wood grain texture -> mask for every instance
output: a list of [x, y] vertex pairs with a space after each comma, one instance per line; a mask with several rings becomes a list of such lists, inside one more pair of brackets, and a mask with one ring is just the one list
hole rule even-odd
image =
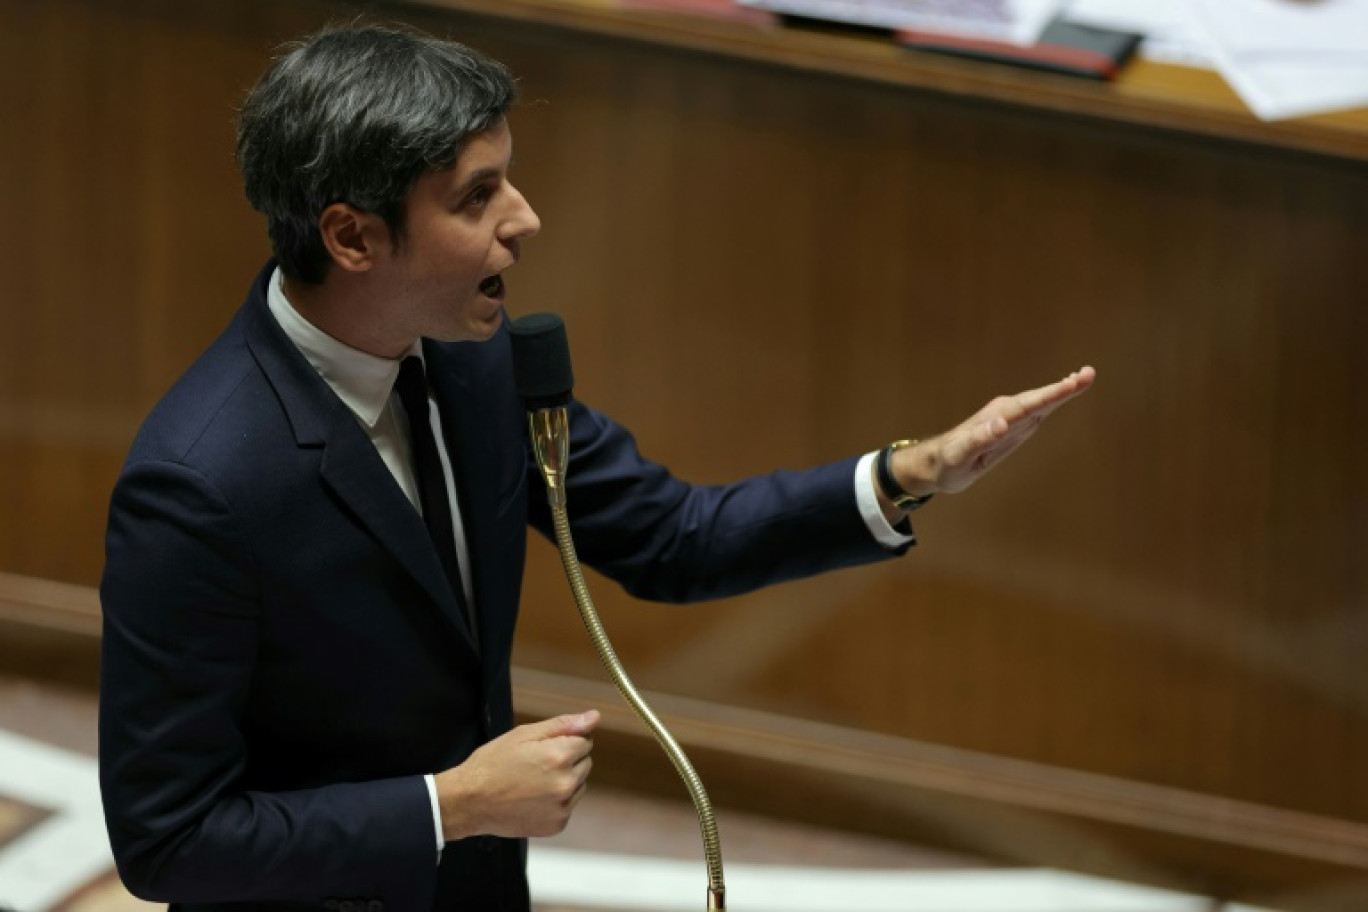
[[808, 21], [803, 28], [759, 20], [729, 20], [657, 9], [645, 9], [612, 0], [414, 0], [413, 4], [478, 14], [524, 25], [552, 24], [575, 34], [604, 35], [833, 76], [853, 78], [978, 101], [989, 100], [1030, 108], [1099, 118], [1109, 122], [1177, 130], [1185, 134], [1227, 138], [1361, 159], [1368, 157], [1368, 107], [1273, 122], [1259, 122], [1220, 76], [1209, 70], [1136, 61], [1124, 68], [1114, 83], [1104, 83], [1005, 66], [962, 61], [942, 55], [905, 50], [890, 38]]
[[[917, 513], [922, 545], [908, 559], [685, 610], [637, 605], [600, 579], [590, 582], [624, 660], [641, 685], [675, 695], [1345, 822], [1368, 824], [1368, 682], [1364, 555], [1368, 553], [1368, 380], [1365, 375], [1368, 179], [1353, 118], [1271, 128], [1196, 101], [1181, 116], [1211, 119], [1212, 128], [1097, 114], [1103, 96], [954, 62], [926, 64], [965, 85], [846, 74], [821, 60], [884, 53], [828, 36], [770, 36], [792, 59], [731, 52], [726, 24], [689, 26], [707, 47], [659, 37], [675, 19], [622, 14], [632, 34], [598, 27], [569, 5], [517, 0], [495, 10], [471, 0], [463, 11], [392, 3], [371, 10], [459, 37], [507, 61], [522, 79], [513, 177], [545, 222], [509, 281], [513, 311], [560, 310], [567, 318], [582, 396], [632, 426], [645, 452], [703, 483], [830, 459], [945, 428], [989, 399], [1094, 362], [1100, 383], [981, 486]], [[243, 201], [231, 160], [233, 108], [280, 41], [347, 13], [340, 4], [145, 0], [0, 2], [0, 267], [0, 571], [90, 587], [98, 581], [107, 494], [140, 417], [230, 317], [267, 250], [262, 226]], [[517, 661], [532, 668], [590, 678], [598, 669], [549, 546], [534, 542]], [[1329, 130], [1346, 144], [1329, 156], [1266, 131]], [[1086, 93], [1084, 108], [1028, 100], [1036, 92]], [[876, 824], [878, 802], [854, 803], [849, 826]], [[1013, 840], [1010, 820], [980, 836]]]

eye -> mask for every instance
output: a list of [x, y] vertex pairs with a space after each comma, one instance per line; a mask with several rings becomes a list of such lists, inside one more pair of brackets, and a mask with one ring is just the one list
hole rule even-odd
[[460, 209], [469, 211], [482, 209], [492, 198], [494, 194], [494, 188], [492, 184], [484, 183], [473, 188], [461, 202]]

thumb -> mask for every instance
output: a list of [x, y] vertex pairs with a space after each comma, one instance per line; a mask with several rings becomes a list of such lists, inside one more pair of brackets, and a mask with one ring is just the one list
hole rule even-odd
[[589, 710], [579, 714], [566, 714], [528, 725], [529, 733], [534, 739], [545, 739], [568, 736], [587, 736], [598, 726], [601, 717], [597, 710]]

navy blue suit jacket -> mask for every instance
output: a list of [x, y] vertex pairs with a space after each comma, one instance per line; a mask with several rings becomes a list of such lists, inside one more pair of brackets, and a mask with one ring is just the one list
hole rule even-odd
[[[324, 908], [346, 912], [425, 912], [430, 909], [526, 912], [525, 843], [480, 836], [446, 845], [438, 866], [431, 806], [422, 776], [451, 767], [513, 725], [509, 669], [528, 525], [550, 534], [543, 487], [529, 460], [524, 411], [514, 389], [507, 333], [482, 343], [424, 343], [430, 381], [443, 414], [471, 557], [479, 644], [461, 615], [424, 526], [353, 416], [276, 324], [265, 303], [272, 263], [259, 276], [231, 325], [158, 404], [140, 431], [113, 493], [101, 594], [105, 617], [100, 724], [101, 782], [110, 837], [124, 882], [138, 895], [198, 908]], [[568, 490], [572, 526], [581, 558], [641, 597], [679, 602], [717, 597], [831, 568], [886, 558], [858, 515], [852, 491], [853, 461], [714, 487], [687, 485], [640, 456], [629, 433], [600, 414], [575, 403]]]

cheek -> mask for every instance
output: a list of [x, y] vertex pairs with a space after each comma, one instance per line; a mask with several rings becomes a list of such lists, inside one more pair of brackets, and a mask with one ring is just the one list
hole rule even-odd
[[[434, 252], [437, 258], [436, 265], [451, 275], [473, 275], [481, 271], [487, 259], [487, 246], [468, 232], [454, 229], [450, 229], [443, 234]], [[476, 276], [477, 281], [483, 276]]]

